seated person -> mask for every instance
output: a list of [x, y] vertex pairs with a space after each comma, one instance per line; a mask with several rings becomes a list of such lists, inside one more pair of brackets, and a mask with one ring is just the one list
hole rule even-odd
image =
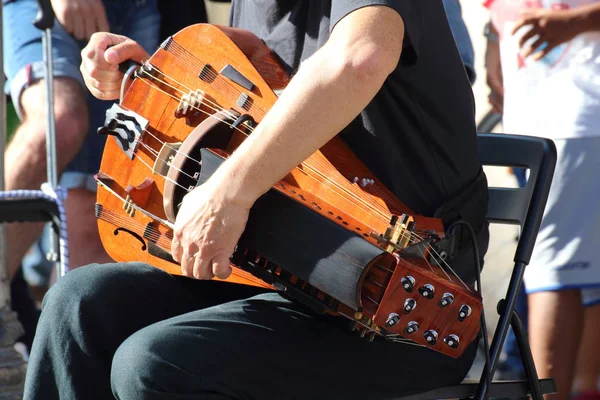
[[[138, 263], [112, 264], [79, 268], [58, 281], [46, 297], [30, 359], [24, 399], [129, 399], [315, 399], [319, 398], [380, 399], [424, 391], [460, 382], [471, 368], [478, 342], [466, 343], [462, 357], [452, 358], [423, 347], [376, 338], [372, 344], [348, 329], [348, 321], [338, 316], [322, 315], [278, 292], [210, 280], [214, 277], [225, 278], [231, 274], [229, 259], [246, 223], [251, 205], [279, 180], [338, 133], [364, 163], [414, 212], [430, 216], [469, 187], [473, 188], [466, 198], [485, 211], [470, 221], [477, 234], [481, 257], [487, 249], [488, 233], [484, 217], [487, 206], [487, 187], [478, 158], [471, 89], [440, 1], [370, 0], [316, 0], [297, 2], [235, 0], [232, 4], [231, 24], [254, 32], [268, 44], [295, 76], [257, 128], [206, 183], [186, 195], [176, 220], [172, 253], [186, 277], [174, 277], [154, 267]], [[96, 33], [83, 53], [82, 69], [89, 89], [99, 98], [115, 99], [122, 74], [115, 67], [127, 59], [143, 59], [139, 45], [124, 36]], [[471, 245], [466, 243], [451, 263], [466, 282], [474, 281], [475, 267]]]
[[[61, 187], [69, 190], [66, 206], [71, 268], [95, 262], [110, 262], [100, 242], [93, 213], [96, 185], [92, 176], [98, 171], [105, 139], [96, 134], [96, 128], [104, 122], [105, 112], [110, 105], [91, 96], [86, 92], [79, 68], [81, 61], [80, 52], [93, 33], [106, 30], [131, 36], [149, 51], [155, 49], [158, 43], [159, 16], [155, 0], [139, 1], [103, 0], [51, 0], [58, 21], [52, 30], [54, 86], [54, 106], [57, 142], [57, 163]], [[39, 7], [35, 0], [5, 1], [3, 16], [4, 70], [8, 78], [7, 85], [21, 123], [6, 151], [6, 190], [37, 189], [46, 181], [46, 117], [43, 51], [40, 31], [32, 25]], [[41, 233], [41, 226], [30, 224], [9, 224], [7, 237], [9, 252], [8, 267], [10, 277], [14, 276], [24, 255]]]
[[[155, 0], [141, 2], [114, 0], [51, 0], [57, 21], [52, 31], [54, 86], [54, 107], [56, 126], [57, 164], [60, 178], [59, 185], [69, 191], [65, 203], [71, 269], [94, 262], [111, 262], [101, 244], [94, 215], [96, 185], [92, 177], [99, 167], [105, 139], [96, 134], [97, 127], [103, 123], [108, 103], [97, 99], [87, 93], [79, 68], [81, 61], [80, 51], [94, 32], [108, 30], [129, 35], [149, 51], [157, 47], [159, 16]], [[42, 37], [41, 32], [32, 25], [39, 7], [35, 0], [4, 1], [3, 19], [4, 71], [8, 79], [7, 87], [21, 122], [5, 153], [6, 165], [6, 190], [30, 189], [37, 190], [46, 179], [46, 132], [47, 128]], [[12, 305], [25, 329], [25, 334], [20, 340], [29, 348], [34, 334], [38, 311], [29, 292], [19, 267], [28, 249], [39, 250], [31, 247], [42, 231], [42, 224], [13, 224], [7, 226], [8, 271], [12, 281]], [[40, 283], [48, 283], [44, 271], [39, 275]], [[54, 272], [51, 263], [46, 264]]]

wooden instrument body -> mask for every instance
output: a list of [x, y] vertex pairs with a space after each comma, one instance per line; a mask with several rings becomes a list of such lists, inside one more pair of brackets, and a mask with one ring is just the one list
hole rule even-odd
[[[120, 106], [146, 119], [147, 124], [133, 150], [134, 156], [127, 155], [114, 137], [108, 138], [98, 176], [103, 185], [98, 190], [96, 213], [100, 235], [104, 246], [111, 257], [117, 261], [138, 261], [147, 263], [176, 275], [181, 274], [180, 267], [163, 255], [170, 251], [172, 231], [156, 218], [173, 222], [177, 200], [185, 191], [176, 184], [184, 176], [171, 167], [179, 154], [170, 153], [175, 158], [162, 161], [169, 174], [159, 174], [161, 154], [168, 155], [171, 148], [183, 148], [187, 145], [191, 150], [178, 165], [188, 174], [201, 170], [196, 147], [216, 136], [222, 135], [222, 126], [217, 128], [211, 115], [226, 112], [218, 118], [227, 120], [232, 114], [249, 116], [258, 124], [277, 99], [274, 90], [283, 89], [290, 79], [269, 49], [256, 37], [243, 30], [200, 24], [186, 28], [168, 40], [137, 73], [137, 78], [129, 80]], [[328, 220], [360, 236], [371, 244], [382, 247], [381, 237], [390, 227], [391, 217], [412, 213], [366, 168], [337, 136], [272, 188]], [[388, 273], [365, 266], [361, 312], [340, 304], [337, 311], [377, 331], [373, 317], [379, 325], [391, 311], [367, 304], [366, 297], [379, 301], [399, 290], [398, 285], [386, 289], [397, 266], [426, 269], [423, 265], [387, 256], [377, 262], [389, 263]], [[232, 130], [223, 145], [209, 150], [222, 158], [227, 158], [244, 139], [248, 130], [244, 125]], [[443, 238], [444, 230], [441, 220], [413, 215], [416, 237], [425, 238], [431, 231]], [[270, 284], [237, 267], [228, 282], [271, 288]], [[199, 107], [182, 113], [182, 96], [195, 93], [199, 88], [202, 92]], [[231, 66], [252, 84], [251, 89], [227, 78], [218, 72]], [[469, 343], [478, 331], [464, 324], [464, 328], [457, 332]], [[477, 324], [480, 300], [472, 296], [468, 299], [475, 312], [470, 320]], [[437, 350], [456, 358], [461, 352], [440, 346]], [[438, 281], [442, 273], [425, 271], [424, 276], [428, 279], [438, 274]], [[163, 251], [162, 257], [148, 250], [150, 245]], [[449, 282], [450, 290], [461, 291], [459, 286]], [[359, 183], [365, 179], [373, 183], [363, 188]], [[192, 136], [198, 143], [190, 145]]]

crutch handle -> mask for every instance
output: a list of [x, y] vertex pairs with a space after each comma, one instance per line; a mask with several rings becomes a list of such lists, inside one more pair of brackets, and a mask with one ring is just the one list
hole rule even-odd
[[35, 19], [33, 23], [35, 27], [41, 30], [45, 30], [50, 29], [54, 26], [55, 16], [50, 0], [37, 0], [38, 6], [38, 12]]

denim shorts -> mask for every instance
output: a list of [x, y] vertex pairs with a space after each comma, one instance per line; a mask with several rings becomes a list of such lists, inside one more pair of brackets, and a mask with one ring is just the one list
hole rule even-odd
[[[23, 91], [34, 82], [44, 78], [43, 50], [40, 31], [32, 25], [38, 9], [36, 0], [3, 0], [4, 5], [2, 26], [3, 30], [4, 58], [4, 70], [7, 77], [6, 91], [10, 94], [18, 114], [22, 115], [19, 99]], [[157, 49], [159, 39], [160, 17], [155, 0], [103, 0], [111, 32], [127, 36], [138, 42], [151, 54]], [[89, 114], [89, 131], [81, 150], [70, 163], [61, 177], [60, 186], [68, 189], [82, 187], [95, 191], [96, 186], [92, 175], [98, 172], [106, 138], [96, 134], [98, 128], [104, 124], [105, 112], [114, 103], [95, 99], [86, 89]], [[85, 88], [79, 68], [81, 63], [81, 51], [87, 42], [77, 40], [65, 31], [57, 21], [52, 31], [52, 52], [55, 77], [68, 77], [76, 80]], [[47, 107], [44, 103], [38, 107]]]

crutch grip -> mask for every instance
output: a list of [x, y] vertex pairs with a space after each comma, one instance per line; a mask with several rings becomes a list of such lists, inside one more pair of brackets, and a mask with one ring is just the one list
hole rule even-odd
[[37, 0], [38, 6], [38, 12], [35, 19], [33, 23], [35, 27], [41, 30], [45, 30], [50, 29], [54, 26], [55, 16], [50, 0]]

